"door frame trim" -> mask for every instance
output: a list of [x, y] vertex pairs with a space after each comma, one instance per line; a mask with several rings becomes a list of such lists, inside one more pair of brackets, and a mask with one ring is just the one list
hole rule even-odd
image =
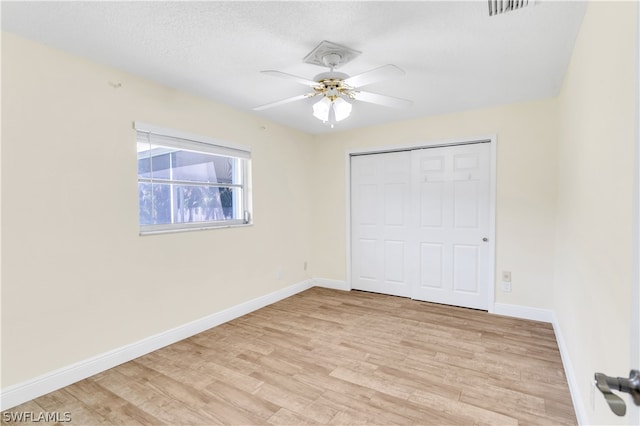
[[346, 283], [348, 288], [352, 289], [351, 275], [352, 269], [351, 220], [351, 156], [373, 154], [430, 148], [460, 145], [483, 142], [488, 142], [490, 146], [490, 188], [489, 211], [489, 265], [488, 312], [495, 313], [496, 263], [496, 192], [497, 180], [496, 176], [497, 164], [497, 134], [461, 138], [425, 140], [406, 144], [381, 146], [377, 147], [355, 148], [346, 150], [345, 155], [346, 219]]
[[[636, 12], [636, 62], [635, 115], [634, 138], [635, 152], [633, 184], [633, 216], [632, 271], [631, 294], [631, 304], [630, 311], [631, 315], [630, 340], [630, 364], [629, 368], [640, 368], [640, 157], [640, 44], [640, 5], [637, 5]], [[640, 424], [640, 407], [630, 406], [630, 411], [629, 424]]]

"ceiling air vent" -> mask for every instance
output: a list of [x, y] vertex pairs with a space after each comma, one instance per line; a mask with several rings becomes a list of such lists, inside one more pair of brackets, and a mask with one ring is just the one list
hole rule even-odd
[[527, 6], [535, 3], [535, 0], [488, 0], [489, 16], [492, 16], [515, 10], [523, 8]]

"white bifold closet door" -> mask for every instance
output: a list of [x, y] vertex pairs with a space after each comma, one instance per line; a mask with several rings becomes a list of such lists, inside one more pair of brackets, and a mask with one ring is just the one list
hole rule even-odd
[[490, 143], [479, 143], [396, 152], [351, 156], [351, 208], [352, 288], [459, 306], [487, 309], [490, 270], [489, 257]]
[[411, 151], [357, 156], [351, 158], [352, 266], [353, 275], [352, 288], [400, 296], [411, 297], [412, 291], [408, 269], [411, 262], [409, 245], [413, 228], [411, 217]]

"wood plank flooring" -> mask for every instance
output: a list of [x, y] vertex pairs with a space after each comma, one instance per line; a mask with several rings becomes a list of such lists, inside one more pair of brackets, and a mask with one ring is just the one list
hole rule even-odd
[[207, 331], [1, 413], [2, 425], [15, 424], [7, 419], [6, 413], [30, 412], [36, 414], [46, 412], [70, 413], [73, 425], [268, 425], [344, 424], [499, 425], [541, 424], [556, 425], [576, 425], [576, 420], [553, 330], [550, 324], [491, 315], [484, 312], [356, 291], [348, 292], [318, 288], [304, 292]]

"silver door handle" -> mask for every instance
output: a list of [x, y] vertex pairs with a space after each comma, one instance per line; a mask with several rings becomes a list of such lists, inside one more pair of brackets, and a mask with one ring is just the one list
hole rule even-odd
[[626, 413], [626, 404], [620, 397], [612, 392], [612, 389], [630, 394], [635, 405], [640, 405], [640, 371], [636, 370], [630, 370], [629, 379], [617, 377], [610, 377], [602, 373], [595, 373], [594, 377], [596, 386], [602, 393], [611, 410], [618, 416], [624, 416]]

